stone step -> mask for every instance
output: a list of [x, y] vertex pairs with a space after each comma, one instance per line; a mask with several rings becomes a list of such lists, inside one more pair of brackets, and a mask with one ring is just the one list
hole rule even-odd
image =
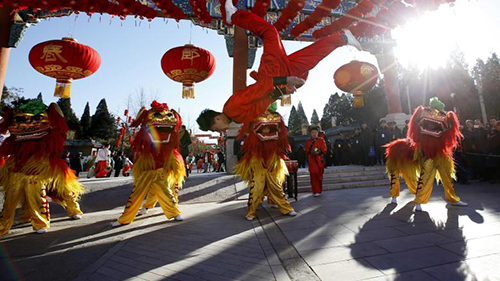
[[[383, 180], [364, 181], [352, 182], [342, 183], [328, 184], [324, 184], [323, 186], [323, 190], [332, 190], [345, 189], [352, 188], [367, 187], [371, 187], [386, 186], [389, 190], [389, 183], [390, 185], [388, 178]], [[298, 188], [298, 192], [311, 192], [311, 187], [312, 186], [309, 185], [305, 186], [299, 186]]]
[[[329, 168], [324, 170], [324, 174], [327, 175], [348, 176], [360, 175], [365, 174], [370, 174], [385, 173], [386, 170], [384, 166], [365, 167], [361, 166], [344, 166], [349, 168], [343, 168], [341, 169], [337, 167], [332, 168], [332, 167]], [[301, 168], [298, 172], [298, 176], [304, 175], [308, 175], [309, 173], [308, 169], [306, 168]]]
[[[387, 175], [379, 173], [377, 174], [361, 175], [351, 176], [337, 177], [333, 177], [325, 175], [323, 178], [323, 183], [326, 184], [334, 183], [355, 182], [367, 181], [380, 180], [387, 179]], [[310, 177], [308, 176], [301, 176], [303, 177], [298, 177], [298, 185], [301, 186], [309, 185], [310, 183]]]

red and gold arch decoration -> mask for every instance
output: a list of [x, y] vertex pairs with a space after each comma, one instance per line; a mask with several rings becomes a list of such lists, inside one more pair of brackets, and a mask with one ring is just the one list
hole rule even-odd
[[182, 83], [183, 85], [182, 97], [184, 98], [191, 99], [195, 97], [194, 90], [194, 84], [201, 82], [210, 77], [214, 71], [216, 65], [214, 56], [208, 51], [190, 44], [189, 44], [171, 49], [165, 53], [161, 60], [161, 65], [162, 69], [167, 76], [174, 81]]
[[86, 45], [78, 43], [75, 39], [69, 37], [65, 37], [60, 40], [52, 40], [40, 43], [33, 47], [29, 54], [29, 61], [33, 68], [42, 74], [56, 79], [56, 88], [54, 94], [55, 97], [70, 98], [71, 84], [73, 80], [81, 79], [89, 76], [96, 72], [100, 66], [101, 60], [98, 52], [92, 48]]
[[334, 81], [337, 87], [343, 91], [348, 92], [353, 94], [354, 98], [354, 107], [364, 107], [363, 92], [367, 92], [377, 83], [378, 77], [378, 71], [376, 67], [370, 63], [357, 61], [351, 61], [351, 62], [340, 67], [334, 74]]

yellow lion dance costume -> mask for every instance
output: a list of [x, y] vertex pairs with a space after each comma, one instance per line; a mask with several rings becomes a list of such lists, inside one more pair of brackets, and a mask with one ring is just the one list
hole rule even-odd
[[288, 172], [284, 160], [287, 159], [285, 153], [291, 149], [287, 139], [288, 133], [281, 116], [275, 112], [268, 111], [252, 122], [244, 124], [241, 128], [237, 139], [244, 139], [242, 150], [244, 154], [235, 168], [235, 174], [239, 175], [249, 186], [249, 198], [246, 218], [249, 220], [254, 220], [257, 207], [263, 202], [265, 196], [267, 195], [269, 202], [275, 202], [282, 214], [286, 215], [295, 216], [296, 213], [287, 200], [282, 188], [282, 185]]
[[445, 112], [443, 103], [436, 98], [431, 98], [429, 107], [418, 106], [409, 123], [408, 135], [406, 139], [399, 139], [392, 142], [387, 145], [386, 155], [387, 159], [386, 164], [387, 172], [390, 179], [390, 195], [393, 203], [397, 203], [397, 198], [400, 192], [399, 174], [403, 176], [410, 192], [416, 195], [415, 201], [415, 211], [421, 211], [421, 205], [428, 202], [432, 192], [434, 179], [442, 182], [447, 200], [454, 205], [467, 206], [468, 204], [464, 202], [456, 195], [453, 183], [455, 176], [455, 170], [453, 156], [453, 150], [458, 146], [459, 140], [463, 137], [459, 129], [459, 123], [457, 115], [453, 112]]
[[136, 120], [132, 123], [132, 127], [142, 126], [134, 139], [131, 147], [136, 159], [132, 168], [134, 179], [134, 186], [123, 213], [113, 226], [117, 226], [129, 224], [134, 220], [145, 197], [149, 196], [146, 205], [154, 206], [157, 199], [167, 219], [173, 218], [178, 221], [183, 221], [178, 204], [178, 191], [181, 187], [186, 174], [184, 162], [179, 151], [179, 132], [182, 122], [180, 115], [174, 110], [168, 108], [167, 104], [153, 101], [150, 110], [144, 108], [140, 111]]
[[7, 234], [13, 223], [18, 204], [23, 204], [18, 219], [24, 221], [31, 221], [34, 230], [38, 233], [45, 233], [50, 226], [50, 217], [49, 204], [47, 200], [47, 195], [67, 209], [69, 218], [80, 219], [82, 214], [77, 201], [83, 192], [83, 188], [78, 181], [74, 173], [68, 166], [65, 160], [61, 158], [68, 128], [64, 117], [57, 104], [53, 103], [48, 107], [40, 101], [35, 100], [27, 103], [14, 110], [7, 110], [0, 125], [0, 133], [5, 134], [8, 130], [11, 135], [5, 140], [0, 148], [0, 156], [4, 163], [0, 167], [0, 184], [5, 194], [4, 206], [0, 218], [0, 235]]

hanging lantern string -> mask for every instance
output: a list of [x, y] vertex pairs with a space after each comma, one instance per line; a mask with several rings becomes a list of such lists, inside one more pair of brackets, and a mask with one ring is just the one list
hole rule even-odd
[[190, 29], [190, 33], [189, 44], [192, 44], [192, 34], [193, 24], [191, 20]]

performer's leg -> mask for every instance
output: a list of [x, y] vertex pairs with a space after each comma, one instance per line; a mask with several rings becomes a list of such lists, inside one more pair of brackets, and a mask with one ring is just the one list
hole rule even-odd
[[47, 200], [47, 193], [46, 186], [40, 183], [33, 180], [34, 181], [30, 181], [26, 188], [26, 192], [25, 203], [29, 205], [29, 208], [31, 212], [31, 223], [35, 231], [39, 231], [43, 233], [43, 229], [48, 229], [50, 226], [50, 213], [49, 204]]
[[21, 222], [30, 222], [31, 220], [31, 213], [28, 205], [25, 201], [23, 197], [22, 199], [21, 206], [18, 216], [18, 221]]
[[[266, 174], [267, 170], [263, 168], [253, 171], [253, 178], [249, 185], [249, 197], [247, 205], [247, 212], [246, 219], [254, 219], [257, 208], [263, 201], [264, 195], [264, 189], [266, 182]], [[275, 200], [275, 197], [270, 199]]]
[[252, 13], [243, 10], [239, 10], [231, 17], [234, 24], [242, 28], [250, 31], [262, 39], [263, 43], [263, 54], [261, 60], [265, 60], [266, 56], [271, 55], [276, 61], [277, 55], [287, 61], [287, 56], [283, 46], [278, 32], [274, 26], [262, 18]]
[[80, 208], [78, 201], [77, 203], [77, 198], [72, 194], [68, 194], [64, 195], [64, 201], [65, 203], [68, 216], [74, 219], [79, 219], [82, 217], [83, 213]]
[[452, 160], [451, 157], [449, 161], [440, 161], [440, 165], [437, 165], [438, 172], [441, 179], [441, 180], [445, 193], [446, 200], [451, 203], [454, 204], [460, 201], [460, 197], [457, 196], [455, 191], [453, 182], [452, 175], [454, 172], [454, 167], [453, 158]]
[[409, 191], [410, 191], [411, 194], [416, 194], [416, 188], [417, 176], [416, 172], [414, 172], [410, 174], [409, 175], [405, 173], [402, 174]]
[[134, 220], [141, 205], [148, 192], [151, 188], [149, 183], [145, 183], [141, 180], [141, 186], [135, 185], [134, 186], [126, 205], [123, 213], [120, 217], [117, 222], [120, 224], [130, 224]]
[[153, 189], [158, 199], [158, 201], [164, 213], [167, 218], [175, 218], [181, 214], [174, 192], [171, 187], [166, 188], [163, 186], [168, 186], [166, 182], [161, 181], [153, 184]]
[[[17, 188], [12, 188], [5, 192], [4, 202], [2, 211], [0, 214], [0, 236], [8, 233], [14, 221], [15, 217], [15, 211], [19, 202], [22, 201], [24, 194], [24, 188], [19, 188], [15, 187]], [[31, 213], [29, 213], [29, 217], [31, 218]], [[25, 207], [29, 209], [29, 206]]]
[[399, 197], [400, 193], [400, 185], [399, 172], [397, 171], [391, 171], [390, 173], [389, 171], [390, 183], [390, 196], [391, 198], [395, 198]]
[[312, 191], [313, 194], [321, 193], [320, 189], [319, 174], [317, 173], [310, 173], [310, 179]]
[[151, 209], [155, 207], [158, 200], [156, 194], [154, 193], [154, 189], [152, 188], [149, 192], [146, 199], [145, 203], [144, 203], [142, 208], [147, 209]]
[[417, 204], [424, 204], [428, 202], [432, 193], [433, 185], [436, 173], [436, 169], [435, 164], [433, 159], [428, 159], [422, 164], [420, 176], [417, 185], [416, 193], [416, 197], [413, 201]]
[[323, 188], [323, 183], [324, 169], [320, 169], [320, 172], [318, 173], [319, 187], [319, 192], [321, 195]]
[[321, 61], [337, 48], [346, 45], [346, 42], [342, 39], [342, 35], [339, 33], [335, 33], [327, 37], [320, 40], [308, 46], [289, 55], [288, 58], [290, 71], [290, 75], [299, 77], [303, 77]]
[[276, 202], [280, 212], [283, 214], [288, 214], [294, 211], [287, 199], [286, 195], [283, 191], [282, 186], [277, 179], [273, 177], [268, 173], [266, 173], [265, 178], [265, 184], [268, 190], [268, 195], [272, 200], [272, 201]]

